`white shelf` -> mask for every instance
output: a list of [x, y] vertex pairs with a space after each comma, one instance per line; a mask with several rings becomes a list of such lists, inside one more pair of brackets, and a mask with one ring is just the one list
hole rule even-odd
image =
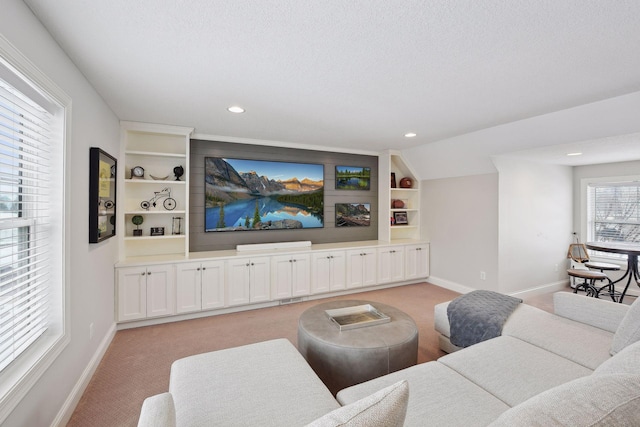
[[181, 184], [183, 185], [187, 183], [184, 181], [159, 180], [147, 179], [126, 179], [123, 181], [127, 184], [156, 184], [169, 183], [173, 185], [174, 184]]
[[139, 211], [127, 211], [123, 213], [126, 215], [132, 215], [163, 214], [186, 214], [186, 210], [176, 210], [168, 211], [170, 210], [158, 211], [153, 211], [141, 210]]
[[182, 153], [166, 153], [158, 152], [136, 151], [125, 151], [125, 155], [136, 155], [148, 157], [159, 157], [182, 158], [186, 158], [186, 154]]
[[134, 241], [143, 240], [158, 240], [179, 239], [184, 239], [186, 235], [182, 234], [180, 235], [174, 235], [152, 236], [127, 236], [123, 239], [127, 241], [131, 241], [136, 240]]

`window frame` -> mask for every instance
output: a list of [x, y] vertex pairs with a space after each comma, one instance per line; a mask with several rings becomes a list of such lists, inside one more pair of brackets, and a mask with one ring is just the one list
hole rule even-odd
[[[625, 182], [640, 181], [640, 175], [627, 175], [623, 176], [617, 176], [595, 177], [581, 179], [581, 189], [580, 193], [581, 197], [581, 235], [585, 237], [585, 242], [592, 240], [592, 235], [591, 225], [589, 221], [589, 186], [593, 184], [604, 184], [608, 183], [615, 184]], [[601, 260], [618, 264], [624, 269], [626, 269], [626, 255], [604, 252], [592, 252], [591, 258], [595, 260]]]
[[[0, 74], [14, 79], [8, 82], [15, 86], [14, 81], [22, 82], [23, 86], [30, 90], [26, 95], [48, 101], [54, 106], [56, 121], [56, 142], [60, 148], [52, 155], [57, 155], [56, 164], [61, 166], [58, 177], [62, 185], [59, 191], [61, 197], [56, 209], [60, 218], [53, 233], [54, 245], [60, 252], [59, 258], [53, 267], [54, 282], [51, 297], [52, 308], [55, 316], [55, 323], [25, 351], [0, 373], [0, 424], [5, 420], [68, 345], [71, 341], [70, 326], [70, 285], [68, 280], [70, 268], [70, 202], [69, 198], [70, 172], [65, 165], [70, 151], [69, 131], [72, 117], [72, 101], [62, 90], [4, 37], [0, 33]], [[28, 224], [29, 218], [15, 218], [21, 223]], [[25, 93], [22, 87], [16, 88]]]

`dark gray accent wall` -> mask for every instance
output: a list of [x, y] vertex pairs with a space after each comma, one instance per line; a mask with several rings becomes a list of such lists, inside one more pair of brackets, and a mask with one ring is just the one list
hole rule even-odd
[[[190, 160], [190, 252], [234, 249], [239, 244], [265, 243], [299, 241], [310, 241], [315, 244], [354, 241], [377, 240], [378, 220], [378, 157], [363, 155], [233, 143], [191, 139]], [[260, 160], [324, 164], [324, 227], [312, 229], [221, 232], [204, 232], [205, 205], [204, 200], [204, 157], [221, 157]], [[371, 168], [371, 189], [367, 191], [336, 190], [335, 185], [335, 166], [358, 166]], [[367, 227], [335, 227], [335, 203], [369, 203], [371, 207], [371, 225]]]

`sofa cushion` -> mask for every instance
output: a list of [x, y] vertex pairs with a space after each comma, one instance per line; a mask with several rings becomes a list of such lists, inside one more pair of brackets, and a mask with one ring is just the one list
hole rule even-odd
[[285, 339], [277, 339], [188, 357], [174, 362], [171, 368], [169, 389], [175, 402], [177, 426], [209, 425], [214, 420], [218, 425], [231, 426], [258, 425], [262, 426], [304, 425], [339, 407], [338, 403], [291, 342]]
[[640, 341], [639, 341], [628, 346], [600, 365], [594, 372], [594, 374], [607, 374], [624, 373], [635, 374], [640, 373]]
[[611, 355], [613, 355], [620, 351], [628, 345], [640, 340], [640, 298], [635, 300], [627, 312], [614, 335], [611, 347]]
[[141, 415], [138, 423], [138, 427], [156, 427], [160, 426], [167, 427], [176, 427], [175, 408], [172, 396], [170, 393], [162, 393], [148, 398], [144, 400], [141, 410]]
[[577, 379], [544, 392], [505, 412], [490, 426], [494, 427], [545, 426], [628, 426], [637, 425], [640, 408], [640, 375], [622, 374], [611, 374], [609, 375], [593, 375]]
[[473, 346], [442, 357], [438, 361], [449, 367], [506, 403], [510, 406], [514, 406], [539, 393], [579, 377], [590, 375], [593, 371], [560, 356], [536, 346], [510, 336], [501, 336], [477, 344]]
[[610, 358], [610, 349], [613, 337], [613, 333], [562, 317], [558, 316], [528, 305], [521, 304], [517, 311], [511, 316], [504, 326], [502, 334], [512, 336], [561, 356], [590, 369], [595, 369], [602, 363]]
[[376, 392], [351, 404], [344, 406], [329, 413], [308, 425], [308, 427], [334, 427], [338, 426], [353, 427], [368, 427], [375, 426], [402, 427], [404, 424], [406, 413], [409, 394], [409, 387], [407, 381], [403, 380]]
[[486, 426], [509, 408], [509, 406], [456, 372], [438, 362], [424, 363], [399, 371], [344, 389], [338, 393], [337, 398], [341, 404], [347, 405], [369, 395], [382, 388], [395, 383], [404, 379], [408, 381], [410, 391], [405, 426], [411, 426], [422, 427], [426, 425], [441, 426], [458, 425], [468, 427], [475, 427]]

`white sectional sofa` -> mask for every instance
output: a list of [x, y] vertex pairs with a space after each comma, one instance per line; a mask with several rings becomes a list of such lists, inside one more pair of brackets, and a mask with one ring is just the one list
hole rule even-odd
[[554, 297], [555, 315], [521, 303], [509, 317], [500, 336], [460, 350], [450, 345], [446, 303], [436, 307], [436, 326], [443, 348], [451, 353], [435, 361], [414, 366], [340, 391], [335, 399], [287, 340], [279, 340], [194, 356], [177, 361], [172, 368], [169, 392], [148, 398], [143, 407], [139, 426], [188, 426], [203, 425], [246, 426], [345, 425], [352, 426], [399, 425], [414, 426], [597, 426], [625, 426], [640, 425], [640, 302], [629, 306], [569, 293], [556, 293]]

